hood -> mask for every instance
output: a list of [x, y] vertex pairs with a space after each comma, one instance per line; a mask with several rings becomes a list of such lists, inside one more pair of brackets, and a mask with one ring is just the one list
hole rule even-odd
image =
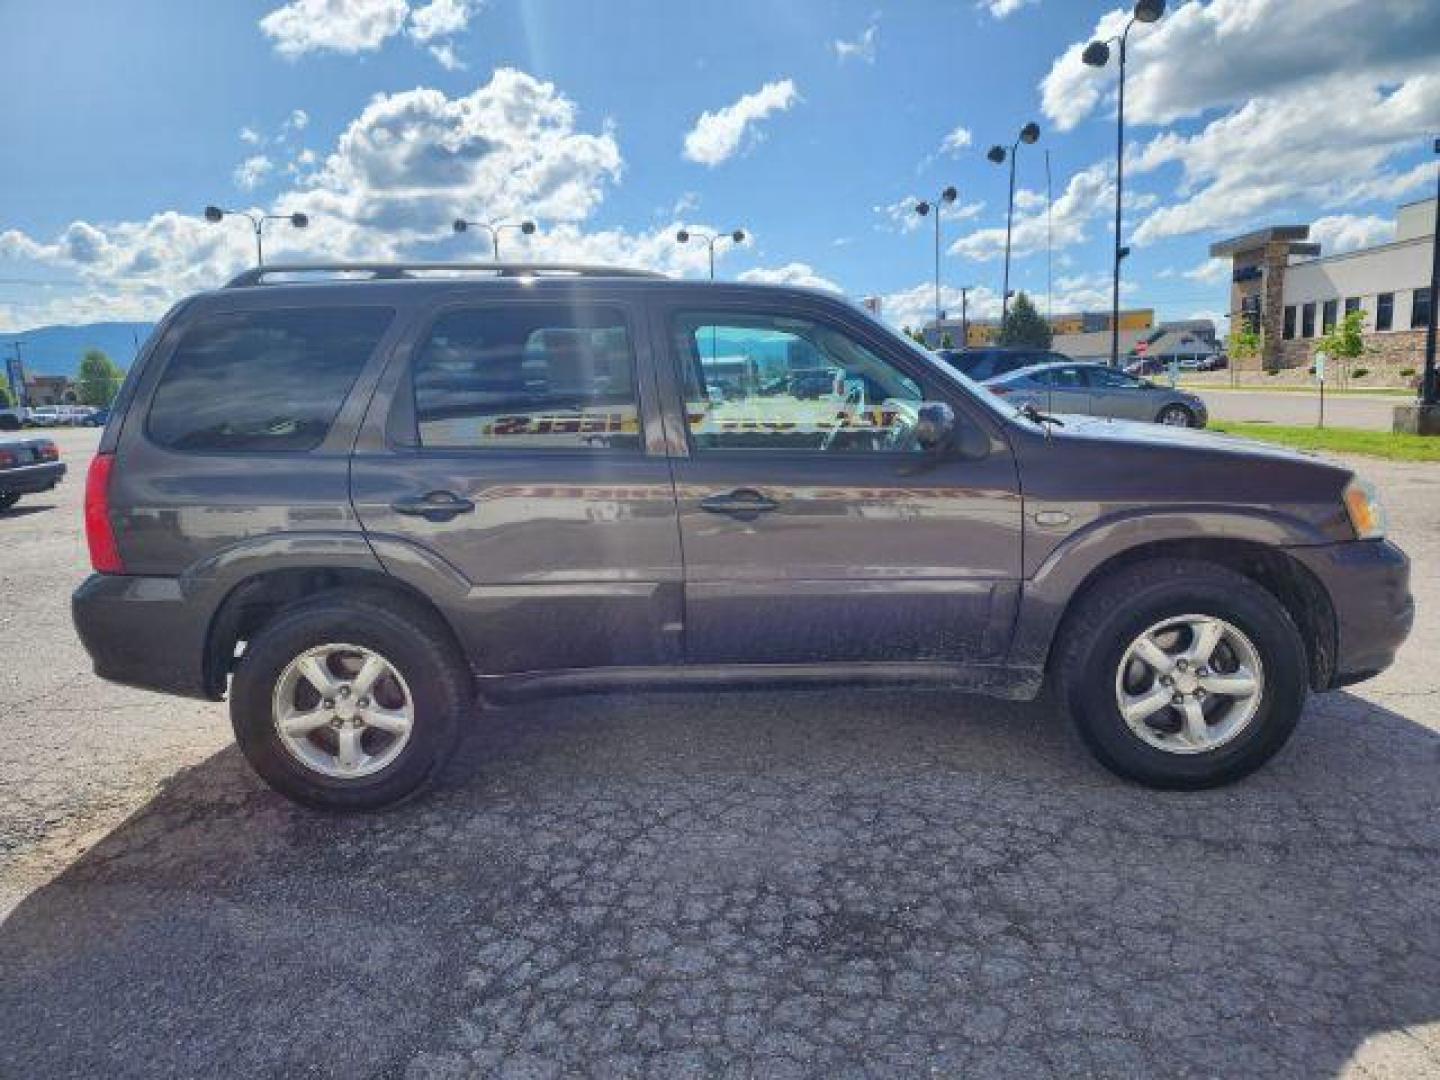
[[1051, 437], [1062, 440], [1072, 439], [1101, 442], [1111, 447], [1132, 446], [1138, 449], [1155, 448], [1193, 449], [1204, 452], [1217, 453], [1250, 459], [1312, 464], [1329, 467], [1330, 463], [1314, 453], [1200, 429], [1176, 427], [1146, 422], [1102, 419], [1084, 415], [1063, 415], [1058, 418], [1066, 425], [1053, 431]]

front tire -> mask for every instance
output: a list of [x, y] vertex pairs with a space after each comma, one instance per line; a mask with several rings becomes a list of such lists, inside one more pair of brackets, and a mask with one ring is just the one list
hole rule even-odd
[[350, 595], [339, 591], [320, 595], [280, 614], [249, 643], [231, 682], [230, 711], [237, 742], [252, 767], [274, 789], [296, 802], [321, 810], [377, 809], [411, 797], [431, 781], [452, 753], [458, 738], [462, 716], [472, 699], [472, 681], [452, 642], [434, 617], [418, 606], [390, 596]]
[[1194, 414], [1185, 406], [1171, 404], [1162, 409], [1156, 418], [1156, 422], [1165, 426], [1190, 427], [1196, 426]]
[[1059, 670], [1062, 692], [1082, 739], [1102, 764], [1119, 775], [1156, 788], [1199, 789], [1231, 783], [1258, 769], [1285, 744], [1299, 719], [1307, 691], [1307, 660], [1302, 638], [1287, 611], [1267, 590], [1245, 576], [1215, 564], [1183, 559], [1156, 559], [1119, 572], [1084, 597], [1067, 627], [1060, 647]]

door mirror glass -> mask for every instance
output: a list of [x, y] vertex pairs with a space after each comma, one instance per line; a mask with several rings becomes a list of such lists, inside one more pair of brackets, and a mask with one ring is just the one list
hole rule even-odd
[[924, 402], [919, 406], [915, 431], [915, 442], [927, 452], [936, 452], [943, 451], [951, 445], [955, 434], [956, 420], [954, 412], [949, 404], [942, 402]]

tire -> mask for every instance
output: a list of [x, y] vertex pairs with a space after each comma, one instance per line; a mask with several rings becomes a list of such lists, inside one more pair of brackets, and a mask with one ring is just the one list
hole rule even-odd
[[[465, 712], [473, 699], [473, 680], [447, 632], [428, 611], [393, 595], [339, 590], [316, 596], [282, 612], [249, 643], [231, 681], [230, 712], [237, 743], [253, 768], [274, 790], [303, 805], [322, 810], [370, 810], [392, 805], [417, 794], [432, 780], [454, 751]], [[318, 763], [332, 756], [337, 767], [340, 732], [333, 720], [308, 735], [283, 737], [277, 719], [277, 702], [286, 695], [287, 708], [308, 692], [312, 700], [296, 710], [296, 721], [323, 712], [339, 698], [328, 701], [292, 665], [306, 653], [338, 645], [351, 654], [320, 654], [323, 662], [343, 673], [352, 652], [358, 662], [366, 653], [377, 656], [391, 668], [374, 686], [375, 702], [380, 705], [382, 690], [392, 695], [383, 705], [409, 712], [409, 727], [391, 760], [384, 760], [401, 739], [384, 728], [369, 728], [362, 718], [355, 745], [365, 740], [364, 760], [374, 771], [353, 775], [327, 774]], [[365, 703], [368, 699], [345, 692], [348, 700]], [[357, 721], [340, 719], [339, 727]]]
[[1163, 407], [1156, 418], [1156, 423], [1169, 426], [1195, 427], [1195, 415], [1190, 409], [1182, 405], [1173, 404]]
[[0, 417], [0, 431], [16, 431], [22, 429], [22, 423], [14, 414], [7, 414]]
[[9, 492], [0, 494], [0, 512], [7, 511], [17, 504], [21, 497], [21, 493]]
[[[1258, 769], [1284, 745], [1298, 722], [1308, 689], [1308, 662], [1303, 640], [1288, 612], [1267, 590], [1245, 576], [1211, 563], [1181, 559], [1155, 559], [1121, 571], [1085, 595], [1064, 628], [1057, 668], [1061, 693], [1081, 737], [1100, 763], [1115, 773], [1148, 786], [1165, 789], [1200, 789], [1228, 784]], [[1212, 656], [1214, 670], [1201, 665], [1169, 672], [1170, 682], [1131, 648], [1150, 630], [1165, 627], [1150, 639], [1183, 654], [1185, 643], [1199, 644], [1192, 617], [1229, 626]], [[1259, 660], [1258, 692], [1242, 698], [1207, 691], [1198, 681], [1214, 687], [1243, 676]], [[1140, 712], [1153, 706], [1152, 694], [1184, 706], [1161, 705], [1158, 713], [1128, 722], [1121, 711], [1121, 694]], [[1190, 706], [1199, 704], [1204, 721], [1196, 726], [1204, 737], [1191, 741]], [[1252, 662], [1245, 662], [1245, 645], [1251, 646]]]

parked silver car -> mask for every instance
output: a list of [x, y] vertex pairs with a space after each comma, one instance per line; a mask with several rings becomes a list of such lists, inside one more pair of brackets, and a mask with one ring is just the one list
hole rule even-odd
[[1195, 394], [1161, 385], [1101, 364], [1065, 362], [1033, 365], [987, 381], [982, 385], [1017, 406], [1032, 405], [1043, 412], [1083, 414], [1119, 419], [1151, 421], [1172, 426], [1202, 428], [1208, 422], [1208, 411], [1202, 399]]

